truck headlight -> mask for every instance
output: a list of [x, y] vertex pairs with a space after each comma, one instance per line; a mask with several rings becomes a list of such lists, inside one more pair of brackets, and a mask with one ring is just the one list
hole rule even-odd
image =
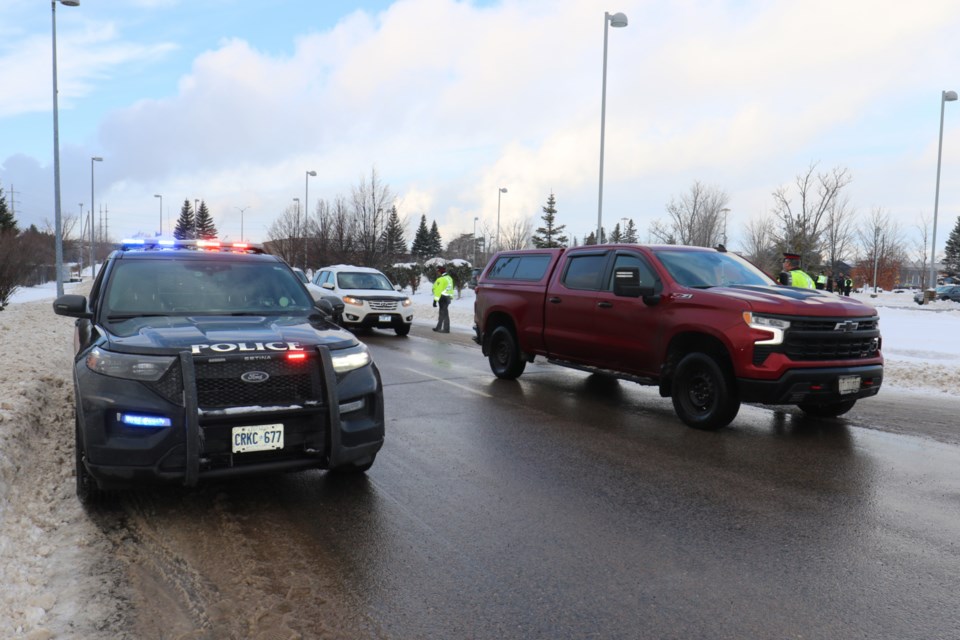
[[372, 361], [368, 349], [362, 343], [356, 346], [346, 349], [331, 352], [332, 365], [336, 373], [343, 373], [360, 368], [367, 365]]
[[754, 344], [761, 345], [779, 345], [783, 343], [784, 333], [790, 326], [790, 321], [784, 319], [760, 315], [745, 310], [743, 313], [743, 318], [746, 324], [752, 329], [762, 331], [770, 335], [770, 338], [762, 340], [756, 340]]
[[106, 351], [95, 346], [88, 354], [86, 358], [86, 365], [93, 372], [112, 377], [149, 382], [158, 381], [169, 369], [175, 361], [175, 357], [169, 356], [156, 356], [129, 354]]

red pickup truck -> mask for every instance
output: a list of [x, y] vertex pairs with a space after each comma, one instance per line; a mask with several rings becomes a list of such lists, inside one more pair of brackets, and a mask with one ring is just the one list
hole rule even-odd
[[497, 254], [477, 280], [474, 336], [496, 376], [513, 380], [539, 355], [550, 362], [659, 387], [661, 397], [671, 397], [677, 416], [691, 428], [718, 429], [730, 424], [742, 403], [794, 404], [813, 416], [836, 417], [850, 410], [858, 399], [878, 394], [884, 373], [877, 310], [857, 300], [822, 291], [781, 286], [749, 262], [726, 250], [684, 246], [601, 245], [561, 249], [508, 251]]

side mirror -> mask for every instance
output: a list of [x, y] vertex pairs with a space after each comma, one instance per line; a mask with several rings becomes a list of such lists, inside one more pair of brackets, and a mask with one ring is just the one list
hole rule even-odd
[[335, 287], [334, 287], [333, 283], [329, 282], [326, 282], [321, 285], [322, 288], [330, 290], [334, 290]]
[[85, 297], [81, 295], [71, 294], [66, 294], [56, 299], [53, 304], [53, 309], [56, 314], [66, 316], [77, 318], [90, 318], [91, 314], [87, 310], [87, 302]]
[[335, 313], [333, 306], [328, 299], [322, 299], [315, 301], [315, 306], [332, 319]]
[[613, 293], [619, 297], [643, 298], [646, 304], [655, 304], [655, 286], [643, 286], [640, 284], [639, 267], [616, 267], [614, 274]]

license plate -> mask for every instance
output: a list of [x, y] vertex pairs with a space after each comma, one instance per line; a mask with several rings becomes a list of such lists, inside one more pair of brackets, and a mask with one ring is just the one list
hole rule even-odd
[[860, 388], [861, 380], [860, 376], [842, 376], [838, 379], [839, 387], [839, 394], [844, 395], [858, 392]]
[[272, 424], [268, 425], [242, 426], [232, 428], [232, 453], [238, 453], [279, 449], [283, 448], [283, 424]]
[[382, 323], [388, 323], [392, 322], [392, 316], [390, 315], [380, 315], [378, 320]]

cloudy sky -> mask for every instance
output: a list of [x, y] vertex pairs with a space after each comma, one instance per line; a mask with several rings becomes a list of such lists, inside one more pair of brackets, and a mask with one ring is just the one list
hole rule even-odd
[[[83, 0], [79, 7], [56, 6], [63, 213], [74, 216], [91, 205], [91, 156], [104, 157], [95, 167], [95, 209], [106, 207], [111, 237], [157, 232], [162, 218], [167, 232], [184, 200], [205, 199], [222, 236], [239, 239], [242, 216], [246, 239], [264, 241], [271, 221], [305, 194], [308, 170], [310, 202], [345, 195], [373, 170], [392, 189], [411, 238], [422, 213], [437, 222], [445, 241], [472, 230], [495, 229], [501, 185], [501, 225], [539, 216], [550, 192], [556, 193], [559, 222], [580, 239], [597, 226], [604, 10], [625, 12], [629, 26], [609, 29], [603, 219], [608, 230], [622, 218], [634, 218], [644, 240], [651, 221], [665, 217], [664, 206], [698, 181], [725, 190], [729, 196], [731, 245], [736, 249], [745, 223], [770, 211], [771, 193], [817, 162], [822, 171], [844, 166], [851, 172], [850, 203], [863, 215], [880, 206], [908, 229], [933, 212], [941, 90], [960, 90], [960, 4], [954, 0], [893, 1], [879, 0], [541, 0], [371, 0], [364, 2], [299, 0]], [[0, 5], [0, 181], [21, 225], [52, 223], [54, 215], [50, 4], [39, 0], [1, 0]], [[960, 101], [946, 104], [938, 241], [940, 246], [960, 213]]]

